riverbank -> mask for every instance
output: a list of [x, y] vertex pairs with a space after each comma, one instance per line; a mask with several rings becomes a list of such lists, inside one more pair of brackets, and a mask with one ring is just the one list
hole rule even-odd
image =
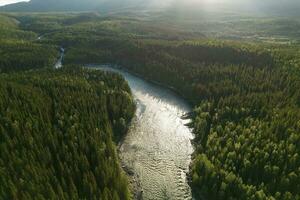
[[[126, 174], [128, 178], [129, 184], [129, 188], [133, 198], [133, 200], [143, 200], [143, 191], [139, 177], [134, 171], [134, 169], [130, 168], [123, 162], [121, 158], [119, 158], [120, 160], [121, 166], [123, 170]], [[120, 155], [120, 145], [118, 148], [118, 155]]]

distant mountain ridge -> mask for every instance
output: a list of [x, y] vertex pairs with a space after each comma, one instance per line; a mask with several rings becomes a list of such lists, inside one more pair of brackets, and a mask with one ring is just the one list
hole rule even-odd
[[132, 6], [139, 6], [145, 4], [145, 1], [141, 0], [32, 0], [29, 2], [23, 2], [11, 4], [4, 6], [0, 7], [0, 10], [5, 11], [17, 11], [32, 12], [67, 11], [100, 11], [116, 9], [124, 8]]
[[283, 0], [279, 1], [271, 0], [245, 0], [241, 1], [237, 0], [227, 0], [222, 3], [216, 1], [200, 0], [32, 0], [29, 2], [24, 2], [12, 4], [0, 7], [0, 11], [9, 11], [32, 12], [76, 11], [107, 11], [127, 9], [134, 11], [139, 11], [145, 9], [149, 9], [171, 7], [180, 7], [184, 11], [186, 4], [200, 10], [208, 4], [210, 8], [218, 10], [227, 9], [236, 12], [247, 12], [255, 14], [278, 15], [300, 15], [300, 0]]

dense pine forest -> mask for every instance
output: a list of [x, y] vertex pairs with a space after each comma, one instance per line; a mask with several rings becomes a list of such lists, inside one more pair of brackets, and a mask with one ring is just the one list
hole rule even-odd
[[78, 69], [55, 71], [51, 70], [27, 72], [20, 74], [1, 75], [1, 96], [0, 100], [1, 116], [1, 161], [1, 186], [0, 199], [7, 199], [97, 199], [130, 199], [127, 180], [119, 165], [115, 145], [111, 138], [119, 138], [124, 131], [134, 111], [134, 105], [130, 95], [130, 90], [122, 78], [116, 75]]
[[[271, 36], [273, 42], [252, 39], [244, 42], [219, 38], [211, 38], [198, 32], [180, 29], [180, 24], [166, 28], [164, 24], [152, 25], [151, 20], [137, 19], [131, 16], [100, 16], [95, 13], [81, 14], [8, 14], [1, 17], [1, 23], [6, 23], [1, 29], [0, 68], [2, 72], [0, 80], [1, 126], [1, 168], [0, 198], [29, 198], [38, 193], [46, 199], [53, 197], [77, 199], [79, 198], [126, 199], [130, 198], [126, 179], [119, 165], [112, 137], [118, 141], [124, 133], [134, 111], [134, 106], [128, 86], [120, 76], [102, 72], [91, 71], [71, 66], [98, 63], [108, 63], [118, 65], [149, 80], [155, 81], [175, 90], [189, 101], [196, 109], [188, 115], [193, 121], [189, 124], [193, 129], [195, 151], [190, 169], [191, 185], [195, 198], [213, 199], [294, 200], [300, 199], [300, 90], [300, 63], [298, 34], [289, 35], [282, 30], [283, 36], [292, 38], [290, 43], [275, 40], [278, 32]], [[57, 71], [49, 69], [37, 69], [50, 67], [58, 56], [58, 46], [63, 46], [66, 50], [64, 64], [70, 66]], [[284, 22], [276, 21], [281, 30], [288, 25]], [[15, 72], [15, 69], [26, 69], [32, 69], [24, 73]], [[41, 40], [35, 40], [39, 34], [43, 36]]]
[[30, 31], [24, 31], [18, 28], [18, 24], [19, 22], [15, 19], [0, 15], [0, 55], [1, 53], [0, 62], [0, 72], [6, 72], [20, 70], [24, 70], [28, 69], [49, 67], [53, 65], [56, 61], [59, 54], [56, 46], [40, 44], [33, 41], [37, 40], [37, 34]]
[[[120, 166], [116, 150], [116, 143], [124, 136], [128, 125], [134, 113], [135, 107], [129, 86], [121, 76], [114, 74], [91, 70], [85, 70], [75, 66], [69, 67], [59, 70], [51, 69], [56, 61], [59, 54], [56, 46], [43, 44], [33, 41], [36, 35], [30, 32], [23, 32], [14, 26], [10, 27], [6, 25], [1, 26], [2, 32], [9, 32], [13, 34], [1, 34], [0, 96], [0, 199], [131, 199], [127, 178]], [[4, 17], [1, 23], [15, 23], [10, 19]]]

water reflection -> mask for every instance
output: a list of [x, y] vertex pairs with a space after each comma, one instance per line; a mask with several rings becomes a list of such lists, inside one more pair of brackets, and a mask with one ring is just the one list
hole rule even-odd
[[181, 119], [181, 116], [190, 111], [190, 108], [185, 101], [172, 92], [168, 90], [150, 83], [119, 69], [115, 69], [108, 66], [100, 66], [104, 70], [114, 71], [122, 74], [128, 82], [131, 88], [137, 103], [137, 110], [136, 115], [130, 128], [129, 132], [120, 148], [121, 152], [121, 158], [126, 166], [134, 171], [138, 175], [143, 191], [143, 199], [150, 200], [169, 199], [173, 200], [178, 199], [191, 199], [191, 191], [187, 183], [186, 175], [191, 159], [191, 154], [193, 150], [191, 143], [192, 135], [191, 130], [184, 125], [190, 121]]

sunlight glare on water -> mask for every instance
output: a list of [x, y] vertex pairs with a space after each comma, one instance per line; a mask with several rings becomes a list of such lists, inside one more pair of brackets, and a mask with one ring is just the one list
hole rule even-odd
[[128, 82], [131, 88], [137, 103], [137, 112], [130, 128], [129, 132], [120, 148], [121, 152], [121, 158], [125, 165], [133, 170], [139, 178], [143, 192], [143, 199], [150, 200], [156, 200], [165, 199], [176, 200], [191, 199], [191, 191], [187, 182], [186, 173], [188, 173], [193, 148], [190, 141], [193, 136], [190, 129], [184, 125], [190, 121], [181, 119], [181, 117], [191, 109], [186, 102], [171, 91], [147, 82], [128, 73], [120, 70], [113, 69], [109, 67], [101, 68], [101, 69], [117, 71], [123, 75]]

